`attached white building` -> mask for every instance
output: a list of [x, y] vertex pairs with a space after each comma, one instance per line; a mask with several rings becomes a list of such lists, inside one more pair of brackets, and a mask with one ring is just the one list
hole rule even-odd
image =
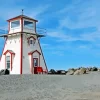
[[47, 73], [48, 71], [45, 60], [43, 54], [40, 44], [39, 39], [37, 39], [41, 37], [44, 35], [37, 34], [36, 29], [36, 22], [39, 22], [36, 20], [31, 18], [24, 15], [21, 15], [14, 18], [10, 18], [12, 19], [7, 20], [9, 24], [8, 27], [9, 27], [8, 32], [9, 30], [8, 34], [1, 35], [1, 37], [5, 37], [5, 44], [2, 53], [0, 61], [0, 70], [5, 69], [9, 69], [11, 75], [12, 74], [34, 74], [43, 73]]

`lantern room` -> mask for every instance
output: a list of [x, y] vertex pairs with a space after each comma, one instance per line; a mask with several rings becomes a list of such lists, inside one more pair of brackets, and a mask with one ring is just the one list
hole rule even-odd
[[19, 32], [25, 32], [36, 33], [36, 22], [39, 22], [36, 20], [31, 18], [24, 15], [20, 15], [20, 16], [15, 17], [8, 20], [7, 20], [9, 24], [9, 34]]

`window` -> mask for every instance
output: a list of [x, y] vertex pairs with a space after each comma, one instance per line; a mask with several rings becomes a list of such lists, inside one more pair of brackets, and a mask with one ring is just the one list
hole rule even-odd
[[29, 42], [30, 45], [34, 45], [35, 44], [35, 40], [34, 39], [30, 39]]
[[39, 66], [38, 65], [38, 58], [33, 58], [34, 66], [35, 67]]
[[10, 69], [10, 56], [6, 56], [6, 68], [9, 69]]
[[18, 27], [20, 26], [20, 21], [18, 20], [19, 21], [15, 21], [11, 22], [11, 28]]
[[33, 29], [34, 27], [34, 22], [26, 21], [24, 21], [24, 27]]
[[30, 40], [30, 44], [33, 44], [33, 40]]

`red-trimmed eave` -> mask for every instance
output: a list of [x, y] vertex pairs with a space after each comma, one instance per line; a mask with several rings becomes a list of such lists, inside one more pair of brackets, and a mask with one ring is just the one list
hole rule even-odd
[[31, 67], [30, 65], [31, 69], [31, 73], [33, 74], [33, 56], [32, 58], [33, 53], [37, 52], [38, 54], [39, 52], [39, 67], [40, 65], [40, 57], [41, 53], [37, 50], [30, 52], [27, 54], [31, 56]]
[[28, 16], [21, 15], [16, 17], [6, 20], [9, 22], [15, 20], [22, 19], [23, 18], [37, 22], [39, 21], [32, 18], [26, 17]]
[[40, 55], [42, 54], [37, 50], [34, 51], [30, 52], [29, 51], [28, 55], [31, 55], [36, 52]]
[[9, 50], [8, 49], [5, 53], [4, 51], [4, 55], [5, 55], [9, 52], [11, 54], [15, 55], [15, 53]]
[[26, 39], [30, 40], [28, 39], [33, 38], [35, 40], [37, 40], [33, 37], [35, 36], [31, 36]]

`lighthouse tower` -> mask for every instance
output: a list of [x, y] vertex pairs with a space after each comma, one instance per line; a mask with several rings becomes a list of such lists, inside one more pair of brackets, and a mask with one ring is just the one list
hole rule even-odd
[[41, 47], [40, 45], [39, 38], [43, 37], [45, 35], [38, 34], [36, 30], [36, 24], [38, 21], [34, 19], [24, 15], [19, 15], [19, 16], [12, 18], [8, 20], [8, 34], [4, 34], [0, 36], [3, 37], [5, 37], [5, 44], [2, 53], [0, 63], [0, 70], [4, 69], [8, 69], [10, 72], [10, 74], [34, 74], [43, 73], [47, 73], [48, 71], [46, 64]]

